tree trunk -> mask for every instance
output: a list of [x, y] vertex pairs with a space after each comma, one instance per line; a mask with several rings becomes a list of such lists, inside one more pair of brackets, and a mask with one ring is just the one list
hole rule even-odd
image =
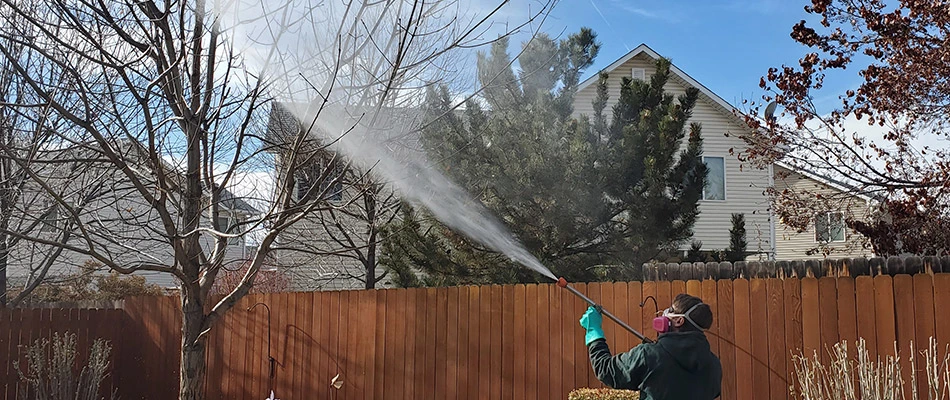
[[182, 306], [183, 316], [180, 375], [180, 385], [179, 400], [197, 400], [205, 398], [202, 384], [206, 370], [205, 357], [206, 347], [203, 339], [198, 340], [204, 317], [204, 312], [201, 303], [195, 299], [190, 299], [188, 294], [182, 292], [183, 300]]
[[370, 231], [366, 258], [364, 262], [365, 273], [365, 289], [370, 290], [375, 288], [376, 280], [376, 252], [377, 222], [376, 204], [375, 197], [377, 190], [366, 195], [365, 201], [367, 212], [367, 219]]

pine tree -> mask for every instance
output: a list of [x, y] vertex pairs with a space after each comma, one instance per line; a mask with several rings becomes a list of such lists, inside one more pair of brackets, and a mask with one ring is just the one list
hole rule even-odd
[[[523, 45], [519, 72], [512, 68], [505, 39], [497, 41], [488, 54], [480, 54], [477, 63], [484, 103], [468, 101], [463, 112], [453, 112], [447, 88], [432, 89], [427, 96], [427, 114], [440, 117], [422, 131], [421, 142], [430, 155], [450, 177], [467, 189], [508, 226], [525, 247], [556, 274], [572, 281], [629, 278], [625, 268], [597, 269], [597, 265], [637, 265], [655, 256], [659, 251], [675, 249], [691, 236], [706, 175], [699, 124], [690, 126], [688, 140], [686, 124], [699, 93], [692, 88], [678, 99], [662, 90], [669, 77], [669, 60], [657, 61], [657, 72], [648, 83], [625, 79], [610, 122], [604, 114], [607, 102], [606, 75], [600, 76], [594, 116], [574, 118], [572, 105], [581, 70], [590, 65], [599, 48], [592, 30], [584, 29], [559, 42], [542, 35]], [[547, 280], [539, 274], [510, 262], [428, 219], [424, 214], [415, 212], [389, 227], [384, 263], [398, 276], [413, 272], [416, 276], [398, 280], [403, 284], [513, 283]]]
[[744, 214], [738, 213], [733, 213], [731, 217], [732, 227], [730, 230], [730, 244], [726, 251], [726, 260], [731, 262], [744, 261], [746, 256], [748, 255], [747, 250], [746, 232]]

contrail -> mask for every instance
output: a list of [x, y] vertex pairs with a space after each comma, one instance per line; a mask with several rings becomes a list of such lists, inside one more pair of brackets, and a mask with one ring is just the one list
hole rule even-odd
[[[617, 33], [596, 4], [595, 5], [594, 0], [589, 0], [592, 6], [615, 36], [621, 38], [623, 37]], [[621, 40], [622, 44], [624, 45], [628, 52], [631, 50], [630, 48], [622, 38]]]

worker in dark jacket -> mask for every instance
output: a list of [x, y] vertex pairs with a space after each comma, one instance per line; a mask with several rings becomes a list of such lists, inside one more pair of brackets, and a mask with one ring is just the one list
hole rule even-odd
[[690, 400], [713, 399], [720, 396], [722, 371], [719, 359], [712, 353], [704, 331], [711, 326], [713, 317], [710, 308], [699, 298], [681, 293], [675, 299], [672, 306], [661, 313], [654, 321], [654, 328], [660, 333], [656, 342], [639, 344], [628, 352], [612, 356], [603, 334], [601, 316], [598, 310], [592, 307], [587, 310], [580, 320], [581, 326], [586, 329], [585, 339], [594, 372], [598, 379], [609, 387], [620, 389], [639, 390], [642, 400]]

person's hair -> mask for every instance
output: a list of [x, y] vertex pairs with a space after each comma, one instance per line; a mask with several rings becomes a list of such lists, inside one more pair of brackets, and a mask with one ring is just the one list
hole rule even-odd
[[[673, 302], [673, 312], [680, 314], [684, 314], [694, 306], [699, 305], [689, 313], [689, 318], [702, 328], [707, 330], [711, 327], [713, 320], [712, 312], [709, 306], [703, 302], [700, 298], [686, 294], [678, 294]], [[699, 330], [692, 324], [688, 321], [679, 329], [686, 330]]]

